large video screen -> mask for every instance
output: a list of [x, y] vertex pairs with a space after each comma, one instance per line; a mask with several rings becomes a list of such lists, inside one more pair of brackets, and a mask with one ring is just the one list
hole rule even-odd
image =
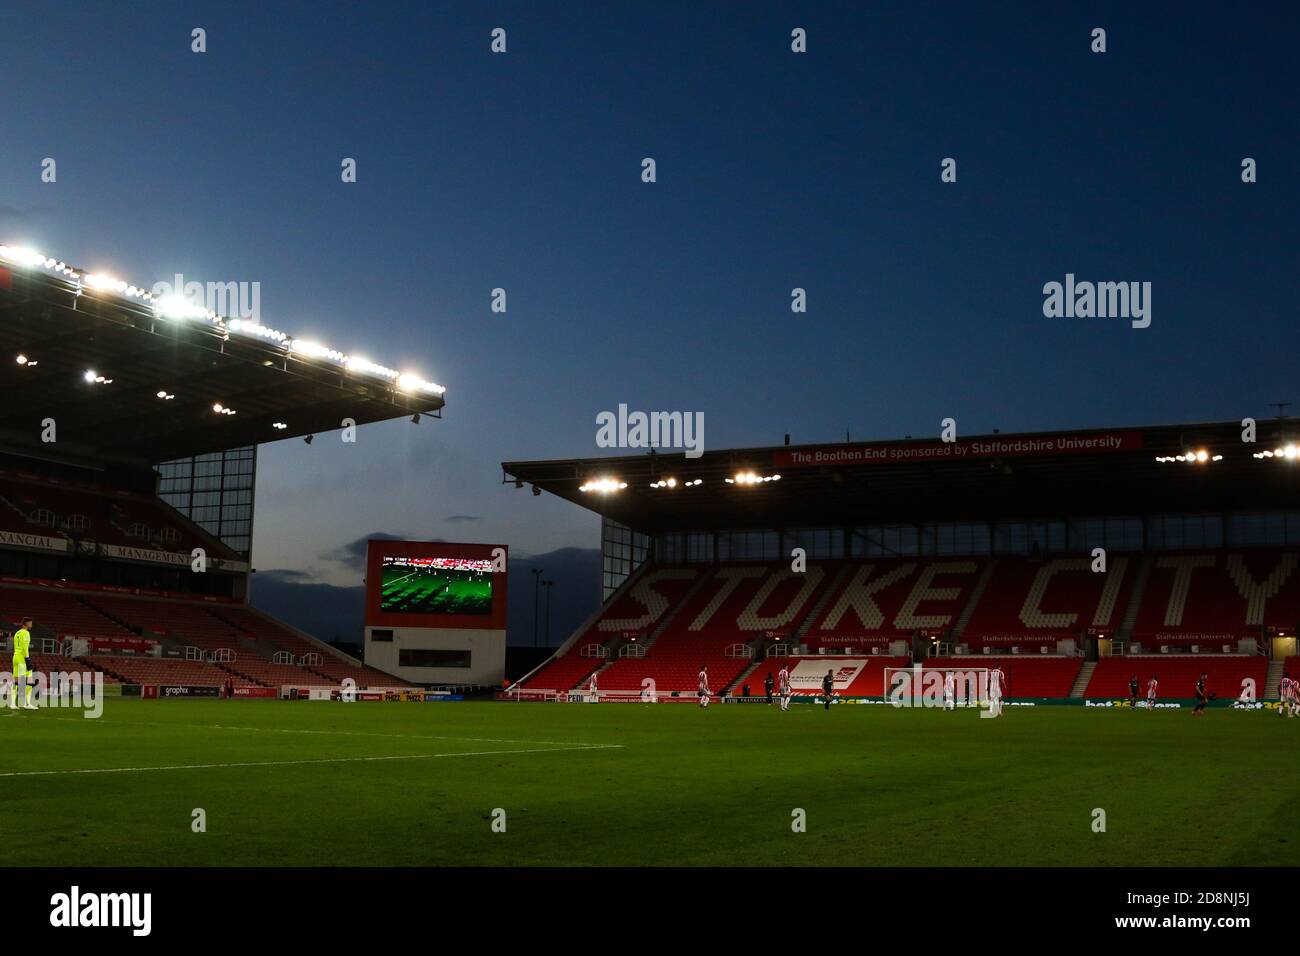
[[491, 560], [444, 557], [383, 556], [382, 561], [382, 578], [379, 609], [383, 612], [435, 615], [489, 616], [493, 608], [493, 576]]

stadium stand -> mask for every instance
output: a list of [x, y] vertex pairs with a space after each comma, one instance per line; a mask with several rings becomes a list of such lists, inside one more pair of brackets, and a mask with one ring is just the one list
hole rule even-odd
[[1155, 555], [1131, 639], [1145, 647], [1205, 645], [1217, 650], [1242, 638], [1258, 636], [1267, 626], [1293, 630], [1300, 619], [1300, 556], [1294, 551], [1263, 549], [1252, 551], [1199, 552]]
[[880, 560], [854, 563], [821, 613], [804, 634], [803, 643], [812, 649], [879, 644], [910, 635], [919, 629], [944, 630], [955, 622], [976, 583], [982, 564], [975, 560], [938, 560], [934, 561]]
[[1091, 559], [1086, 556], [1041, 560], [1013, 557], [1000, 557], [963, 634], [963, 642], [976, 649], [987, 646], [1004, 650], [1010, 645], [1033, 648], [1052, 647], [1062, 638], [1078, 638], [1090, 627], [1112, 630], [1120, 622], [1130, 589], [1135, 562], [1126, 556], [1110, 555], [1106, 573], [1093, 573]]
[[1010, 698], [1067, 698], [1083, 664], [1081, 657], [972, 655], [956, 657], [933, 658], [924, 662], [923, 667], [929, 669], [967, 669], [1000, 667], [1006, 676], [1006, 695]]
[[[390, 687], [404, 684], [392, 676], [335, 654], [330, 648], [297, 633], [250, 607], [231, 603], [210, 604], [192, 597], [122, 596], [98, 590], [80, 592], [64, 586], [57, 588], [29, 583], [0, 586], [0, 625], [12, 632], [25, 614], [35, 618], [34, 638], [48, 642], [67, 638], [112, 639], [157, 638], [170, 656], [93, 653], [76, 659], [58, 655], [40, 654], [45, 665], [59, 664], [65, 670], [75, 661], [105, 672], [106, 680], [128, 683], [222, 683], [233, 675], [236, 686], [335, 686], [349, 677], [360, 687]], [[184, 647], [198, 647], [202, 653], [229, 649], [234, 658], [228, 662], [186, 660], [178, 656]], [[284, 664], [271, 660], [277, 650], [293, 654], [296, 663]], [[297, 663], [305, 657], [311, 664]]]
[[76, 635], [80, 636], [129, 637], [134, 633], [122, 624], [106, 616], [75, 592], [50, 589], [5, 586], [0, 588], [0, 619], [10, 631], [24, 615], [32, 616], [36, 622], [36, 636]]
[[279, 664], [252, 657], [240, 657], [233, 661], [221, 664], [222, 669], [264, 686], [277, 687], [288, 685], [293, 686], [316, 686], [335, 685], [338, 681], [331, 680], [305, 667], [291, 664]]
[[206, 607], [191, 600], [168, 600], [138, 597], [121, 597], [106, 595], [89, 595], [83, 599], [86, 603], [125, 625], [136, 633], [161, 635], [180, 645], [191, 645], [207, 650], [227, 649], [236, 650], [241, 647], [240, 634], [234, 627], [208, 613]]
[[[1084, 693], [1091, 696], [1126, 695], [1131, 669], [1163, 668], [1186, 694], [1203, 668], [1220, 693], [1237, 694], [1241, 678], [1254, 675], [1263, 689], [1266, 658], [1238, 654], [1237, 638], [1260, 634], [1262, 626], [1293, 628], [1300, 615], [1300, 575], [1291, 552], [1272, 551], [1166, 555], [1110, 554], [1107, 573], [1093, 573], [1090, 557], [999, 557], [988, 561], [939, 559], [826, 562], [812, 565], [803, 580], [782, 565], [643, 566], [635, 580], [552, 658], [521, 683], [525, 687], [563, 691], [584, 686], [594, 671], [602, 691], [635, 692], [648, 677], [660, 692], [694, 692], [700, 665], [707, 665], [715, 692], [743, 677], [754, 697], [762, 693], [764, 647], [778, 639], [825, 652], [827, 662], [847, 650], [867, 651], [893, 640], [911, 641], [921, 634], [950, 633], [965, 609], [968, 617], [962, 640], [972, 654], [931, 658], [923, 666], [1003, 667], [1012, 697], [1069, 698], [1075, 681], [1089, 681]], [[1088, 633], [1116, 634], [1126, 616], [1135, 619], [1134, 642], [1169, 643], [1172, 655], [1102, 658], [1091, 678], [1081, 672], [1083, 657], [1057, 654], [1057, 641], [1073, 638], [1081, 648]], [[1139, 632], [1159, 615], [1163, 626], [1174, 578], [1182, 567], [1196, 571], [1196, 593], [1184, 583], [1177, 599], [1185, 604], [1178, 630], [1166, 625], [1159, 642]], [[616, 656], [621, 640], [633, 634], [644, 646], [644, 656]], [[1151, 577], [1140, 599], [1129, 607], [1143, 561], [1151, 562]], [[854, 688], [878, 685], [880, 672], [872, 667], [855, 680]], [[904, 666], [908, 658], [875, 656], [885, 666]], [[609, 660], [594, 655], [597, 647], [611, 649]], [[741, 645], [761, 656], [746, 657]], [[1224, 635], [1208, 642], [1205, 633]]]
[[752, 664], [752, 658], [739, 649], [767, 636], [767, 632], [784, 632], [796, 626], [813, 605], [830, 577], [825, 566], [811, 565], [804, 574], [792, 572], [787, 566], [723, 565], [707, 571], [703, 586], [686, 598], [663, 632], [646, 645], [644, 657], [620, 657], [597, 676], [602, 690], [638, 690], [646, 677], [654, 680], [658, 691], [696, 691], [698, 674], [702, 666], [709, 668], [710, 688], [716, 692], [732, 683]]
[[592, 654], [595, 650], [626, 639], [644, 640], [685, 596], [701, 577], [703, 569], [692, 567], [647, 568], [643, 569], [622, 593], [604, 606], [591, 622], [578, 630], [574, 638], [541, 668], [533, 672], [521, 685], [531, 688], [564, 691], [584, 684], [594, 671], [606, 663], [606, 659]]
[[1199, 675], [1204, 672], [1208, 673], [1207, 690], [1223, 698], [1236, 698], [1241, 692], [1243, 679], [1254, 679], [1259, 692], [1264, 688], [1267, 674], [1267, 658], [1257, 655], [1193, 655], [1159, 654], [1104, 658], [1100, 660], [1087, 687], [1085, 697], [1127, 698], [1129, 694], [1129, 681], [1135, 673], [1139, 679], [1142, 698], [1146, 693], [1146, 682], [1154, 675], [1158, 677], [1158, 694], [1160, 698], [1192, 698]]
[[107, 675], [112, 675], [124, 683], [193, 685], [200, 686], [222, 686], [228, 678], [232, 678], [236, 687], [250, 687], [261, 686], [257, 682], [233, 673], [209, 662], [106, 655], [92, 655], [85, 658], [86, 662]]
[[194, 547], [202, 547], [213, 557], [234, 558], [234, 553], [217, 539], [205, 533], [161, 500], [61, 479], [45, 478], [0, 468], [0, 514], [7, 529], [88, 540], [125, 547], [152, 548], [189, 554]]

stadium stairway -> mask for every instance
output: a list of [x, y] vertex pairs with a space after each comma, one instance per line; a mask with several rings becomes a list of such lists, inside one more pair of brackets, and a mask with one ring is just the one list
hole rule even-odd
[[98, 606], [93, 603], [84, 596], [80, 595], [75, 595], [77, 601], [90, 610], [111, 622], [137, 635], [144, 636], [142, 628], [135, 626]]
[[691, 586], [683, 597], [664, 616], [647, 636], [642, 646], [648, 648], [669, 628], [682, 609], [690, 604], [694, 597], [705, 587], [712, 577], [706, 568], [705, 573], [700, 574], [698, 578]]
[[[239, 622], [219, 613], [219, 609], [204, 605], [201, 610], [221, 624], [231, 628], [235, 633], [236, 640], [241, 648], [254, 653], [259, 657], [270, 659], [274, 652], [270, 643], [261, 639], [256, 635], [250, 632]], [[270, 653], [263, 652], [268, 649]]]
[[985, 565], [984, 569], [972, 590], [964, 608], [953, 625], [949, 639], [952, 644], [956, 644], [961, 641], [973, 615], [994, 575], [998, 563], [996, 558], [990, 558]]
[[768, 658], [756, 656], [748, 667], [732, 682], [720, 691], [721, 696], [725, 696], [731, 693], [737, 688], [743, 688], [744, 684], [750, 680], [750, 677], [760, 670], [761, 666], [768, 661]]
[[742, 687], [745, 680], [758, 669], [763, 662], [767, 660], [765, 656], [765, 651], [768, 641], [765, 635], [760, 635], [747, 645], [753, 654], [750, 665], [743, 669], [735, 679], [721, 688], [719, 692], [720, 696], [725, 696], [731, 693], [737, 688]]
[[[688, 606], [697, 593], [712, 579], [712, 575], [707, 568], [693, 582], [681, 599], [668, 610], [656, 626], [648, 633], [643, 641], [638, 642], [643, 649], [649, 649], [672, 623], [683, 607]], [[584, 681], [590, 678], [592, 673], [596, 676], [598, 687], [601, 686], [601, 674], [620, 661], [628, 658], [618, 657], [618, 649], [626, 642], [612, 641], [614, 650], [594, 672], [588, 674]]]
[[1068, 695], [1070, 698], [1078, 698], [1083, 697], [1088, 684], [1097, 666], [1096, 661], [1088, 661], [1083, 663], [1081, 668]]
[[805, 636], [814, 623], [821, 618], [830, 602], [838, 596], [849, 577], [854, 573], [855, 565], [851, 562], [845, 562], [827, 584], [821, 595], [816, 600], [808, 613], [792, 634], [790, 643], [801, 646]]
[[[657, 625], [648, 633], [643, 641], [637, 642], [646, 650], [665, 632], [682, 608], [686, 606], [698, 592], [712, 577], [707, 571], [700, 574], [680, 600], [669, 609]], [[603, 663], [574, 686], [580, 686], [594, 674], [599, 688], [601, 684], [600, 675], [620, 660], [618, 649], [626, 643], [616, 639], [609, 642], [612, 649], [610, 656], [604, 659]]]
[[1269, 663], [1265, 683], [1258, 697], [1259, 700], [1273, 700], [1280, 699], [1280, 683], [1284, 672], [1287, 668], [1284, 660], [1273, 659]]
[[[523, 687], [542, 688], [563, 692], [585, 684], [594, 673], [598, 675], [615, 657], [618, 648], [624, 642], [619, 634], [611, 631], [607, 637], [593, 630], [610, 609], [618, 607], [623, 600], [655, 567], [648, 560], [639, 567], [557, 647], [554, 653], [512, 684], [507, 692]], [[581, 658], [580, 642], [582, 647], [596, 643], [612, 653], [599, 664], [597, 658]], [[666, 612], [671, 615], [677, 608], [675, 602]]]
[[799, 645], [807, 631], [820, 617], [831, 600], [838, 596], [839, 589], [847, 577], [851, 575], [853, 566], [846, 562], [822, 585], [822, 590], [786, 639], [770, 639], [765, 635], [758, 636], [749, 644], [754, 653], [752, 664], [738, 675], [736, 679], [721, 690], [722, 695], [734, 693], [737, 688], [743, 688], [744, 684], [769, 661], [765, 653], [770, 646], [781, 643]]
[[1144, 592], [1151, 570], [1153, 558], [1149, 554], [1140, 558], [1134, 581], [1129, 594], [1128, 603], [1118, 629], [1114, 638], [1125, 643], [1129, 641], [1134, 628], [1142, 605]]

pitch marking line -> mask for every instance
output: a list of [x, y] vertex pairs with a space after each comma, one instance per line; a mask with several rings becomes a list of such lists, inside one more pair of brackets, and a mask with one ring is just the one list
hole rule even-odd
[[583, 745], [575, 747], [559, 747], [422, 754], [300, 759], [296, 760], [259, 761], [180, 765], [161, 765], [157, 766], [5, 772], [0, 774], [0, 778], [82, 774], [98, 774], [179, 770], [218, 769], [278, 766], [433, 759], [455, 757], [541, 753], [582, 750], [621, 749], [621, 745]]
[[[380, 738], [457, 741], [470, 742], [543, 744], [570, 749], [621, 747], [624, 745], [586, 744], [580, 742], [506, 738], [472, 738], [448, 735], [424, 735], [311, 729], [261, 727], [230, 725], [209, 725], [181, 724], [169, 722], [130, 721], [131, 726], [179, 727], [207, 730], [214, 729], [241, 732], [253, 732], [337, 736], [376, 737]], [[47, 720], [72, 721], [84, 725], [84, 718], [68, 717], [52, 717]], [[124, 725], [104, 724], [108, 728], [117, 729]]]

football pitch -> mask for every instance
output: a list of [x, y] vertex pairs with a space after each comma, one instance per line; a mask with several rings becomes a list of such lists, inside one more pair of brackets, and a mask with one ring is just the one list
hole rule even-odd
[[[1098, 710], [1073, 707], [1009, 708], [1004, 718], [869, 706], [792, 706], [789, 714], [765, 705], [684, 705], [223, 701], [140, 701], [108, 698], [98, 720], [71, 710], [0, 711], [0, 778], [10, 863], [26, 865], [961, 865], [1291, 865], [1300, 842], [1300, 761], [1293, 759], [1300, 723], [1272, 713]], [[796, 810], [804, 813], [806, 832], [793, 832]], [[1097, 809], [1105, 812], [1105, 833], [1094, 832]], [[207, 832], [194, 832], [200, 810]]]

